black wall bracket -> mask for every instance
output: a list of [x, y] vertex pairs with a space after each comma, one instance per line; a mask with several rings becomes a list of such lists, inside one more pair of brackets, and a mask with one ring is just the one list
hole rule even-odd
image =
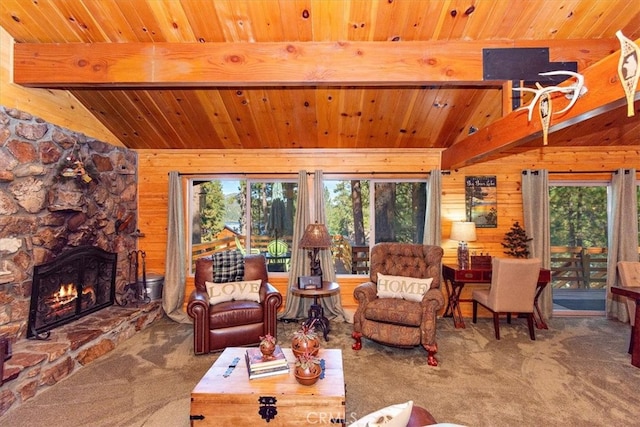
[[[539, 73], [563, 70], [577, 72], [577, 62], [549, 62], [549, 48], [539, 47], [541, 48], [491, 48], [483, 49], [483, 80], [511, 80], [514, 87], [529, 87], [535, 87], [536, 82], [547, 86], [552, 85], [557, 85], [568, 78], [566, 75], [554, 76], [540, 76]], [[512, 105], [513, 110], [521, 106], [519, 91], [514, 91]]]

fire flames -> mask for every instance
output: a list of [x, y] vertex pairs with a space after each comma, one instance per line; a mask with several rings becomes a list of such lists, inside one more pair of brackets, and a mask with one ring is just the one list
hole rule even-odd
[[77, 291], [75, 286], [73, 283], [65, 284], [61, 285], [59, 291], [54, 294], [54, 298], [55, 302], [67, 303], [74, 300], [77, 296]]
[[[78, 298], [78, 293], [75, 284], [70, 283], [68, 284], [62, 284], [57, 292], [51, 295], [47, 302], [48, 307], [59, 315], [67, 313], [69, 311], [74, 309], [74, 306], [70, 304]], [[83, 288], [82, 297], [82, 308], [85, 309], [94, 305], [96, 301], [96, 297], [94, 289], [91, 287]]]
[[72, 302], [77, 298], [77, 291], [76, 286], [72, 283], [67, 284], [62, 284], [57, 292], [52, 295], [48, 304], [53, 310], [58, 310], [65, 307]]

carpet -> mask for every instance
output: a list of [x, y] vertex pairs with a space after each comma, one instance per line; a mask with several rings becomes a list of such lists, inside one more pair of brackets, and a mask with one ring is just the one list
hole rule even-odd
[[[420, 348], [400, 349], [384, 346], [365, 339], [361, 351], [352, 351], [351, 324], [334, 321], [325, 348], [342, 348], [345, 374], [347, 424], [381, 407], [410, 400], [428, 409], [438, 421], [473, 426], [588, 426], [635, 425], [640, 414], [637, 403], [640, 386], [640, 369], [633, 367], [627, 354], [630, 325], [599, 317], [568, 317], [550, 319], [550, 330], [537, 330], [536, 341], [529, 341], [525, 319], [516, 319], [509, 325], [502, 321], [501, 340], [495, 341], [491, 319], [479, 319], [477, 325], [468, 320], [466, 329], [454, 329], [451, 319], [438, 319], [439, 367], [429, 367], [426, 363], [426, 352]], [[191, 327], [163, 318], [118, 346], [115, 350], [46, 390], [0, 418], [0, 426], [119, 426], [176, 427], [189, 426], [190, 392], [218, 355], [193, 356]], [[294, 323], [278, 322], [278, 341], [286, 346], [298, 326]]]

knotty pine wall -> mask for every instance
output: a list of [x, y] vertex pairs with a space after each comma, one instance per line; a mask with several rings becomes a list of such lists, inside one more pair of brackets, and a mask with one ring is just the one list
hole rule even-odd
[[[325, 173], [338, 172], [366, 173], [374, 171], [378, 174], [394, 172], [425, 172], [439, 168], [441, 150], [351, 150], [273, 150], [177, 151], [165, 150], [159, 151], [139, 150], [139, 228], [146, 236], [139, 241], [139, 248], [147, 252], [147, 270], [164, 273], [166, 238], [168, 173], [173, 170], [186, 174], [203, 173], [294, 173], [304, 169], [310, 172], [321, 168]], [[601, 173], [575, 175], [566, 174], [553, 176], [560, 179], [572, 178], [601, 180], [610, 178], [610, 171], [623, 167], [634, 167], [640, 171], [640, 149], [618, 148], [561, 148], [545, 147], [453, 171], [448, 175], [443, 175], [442, 214], [442, 245], [445, 251], [444, 263], [456, 263], [456, 242], [448, 239], [451, 222], [464, 218], [464, 178], [469, 175], [495, 175], [497, 179], [498, 209], [498, 228], [478, 230], [478, 241], [470, 244], [471, 251], [488, 253], [494, 256], [503, 256], [502, 239], [516, 220], [523, 223], [521, 193], [521, 170], [546, 168], [550, 171], [605, 171]], [[353, 290], [363, 279], [359, 278], [339, 278], [343, 307], [354, 308]], [[270, 281], [286, 296], [287, 278], [272, 273]], [[185, 300], [193, 289], [193, 277], [188, 277]], [[470, 304], [463, 304], [463, 315], [470, 316]]]

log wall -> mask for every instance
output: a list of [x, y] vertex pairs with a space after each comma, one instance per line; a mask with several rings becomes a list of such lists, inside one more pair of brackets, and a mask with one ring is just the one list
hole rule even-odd
[[[146, 236], [139, 241], [139, 248], [147, 252], [147, 269], [163, 273], [165, 263], [168, 173], [173, 170], [186, 174], [203, 173], [239, 173], [295, 173], [303, 169], [309, 171], [320, 169], [327, 173], [334, 172], [375, 173], [394, 172], [426, 172], [439, 168], [440, 150], [395, 150], [392, 154], [387, 150], [255, 150], [193, 151], [189, 150], [171, 151], [139, 150], [139, 228]], [[640, 149], [618, 148], [561, 148], [545, 147], [453, 171], [442, 177], [443, 188], [442, 203], [442, 245], [445, 251], [444, 262], [455, 263], [457, 242], [448, 239], [451, 222], [464, 218], [464, 178], [470, 175], [493, 175], [497, 176], [498, 228], [478, 229], [478, 240], [470, 244], [471, 251], [488, 253], [495, 256], [503, 256], [502, 239], [516, 220], [523, 224], [521, 194], [521, 170], [547, 168], [550, 172], [583, 171], [604, 171], [600, 173], [573, 175], [568, 174], [558, 175], [558, 179], [607, 179], [611, 176], [609, 172], [622, 167], [634, 167], [640, 171]], [[354, 308], [353, 289], [363, 280], [357, 278], [339, 279], [343, 306]], [[272, 274], [271, 281], [286, 296], [287, 278]], [[193, 289], [193, 277], [187, 279], [186, 298]], [[465, 305], [465, 316], [468, 309]]]

